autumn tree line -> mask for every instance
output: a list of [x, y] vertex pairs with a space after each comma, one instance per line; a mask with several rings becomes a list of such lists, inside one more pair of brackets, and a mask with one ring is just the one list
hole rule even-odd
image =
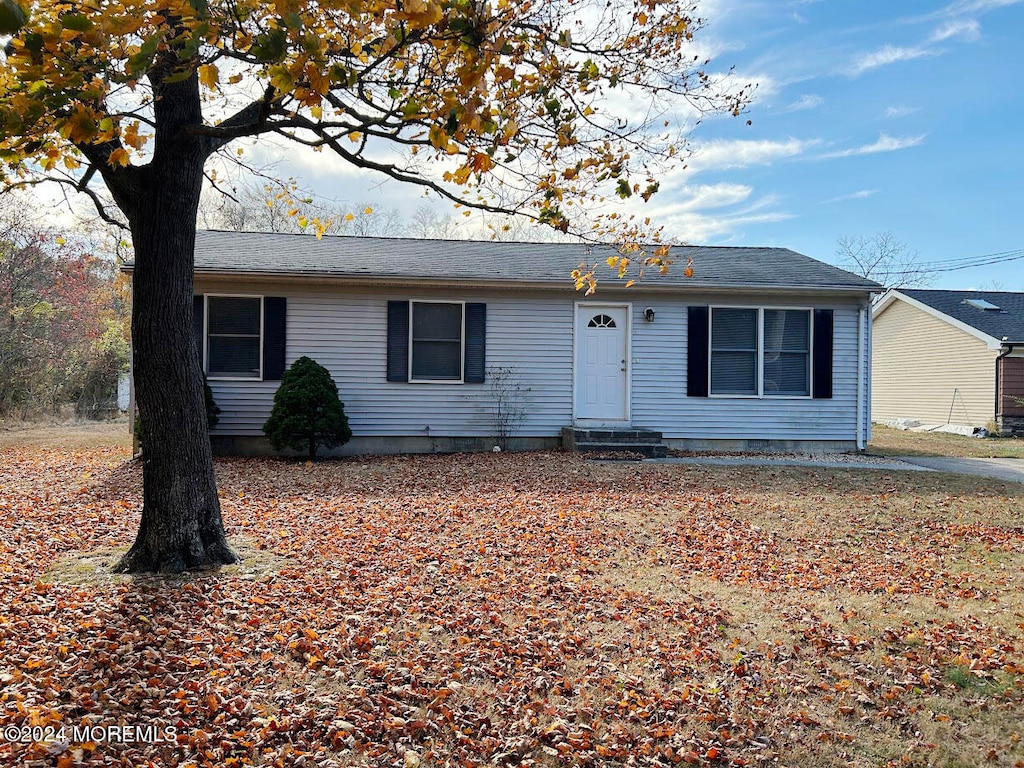
[[74, 234], [34, 224], [22, 201], [6, 198], [0, 201], [0, 419], [53, 417], [67, 414], [96, 419], [116, 413], [117, 380], [129, 369], [128, 319], [130, 312], [129, 286], [112, 255], [79, 231]]
[[299, 234], [312, 234], [315, 228], [308, 223], [316, 220], [321, 234], [372, 237], [403, 237], [424, 239], [469, 240], [473, 239], [496, 240], [562, 241], [571, 238], [555, 230], [537, 225], [526, 218], [456, 208], [424, 201], [409, 213], [368, 201], [334, 201], [288, 182], [250, 180], [233, 187], [206, 187], [198, 212], [197, 225], [200, 229]]

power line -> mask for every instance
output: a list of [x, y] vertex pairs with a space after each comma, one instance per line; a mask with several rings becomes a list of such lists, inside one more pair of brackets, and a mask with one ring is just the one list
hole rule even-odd
[[1024, 248], [1007, 251], [975, 256], [933, 261], [916, 264], [914, 270], [920, 272], [932, 273], [956, 271], [964, 269], [986, 266], [1024, 259]]

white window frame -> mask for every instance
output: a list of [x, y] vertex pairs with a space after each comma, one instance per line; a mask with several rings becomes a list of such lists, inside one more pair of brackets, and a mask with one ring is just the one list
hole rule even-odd
[[[465, 383], [465, 356], [466, 334], [466, 301], [433, 299], [415, 299], [409, 301], [409, 311], [408, 322], [409, 332], [408, 361], [408, 382], [420, 384], [442, 384], [460, 385]], [[460, 375], [458, 379], [418, 379], [413, 377], [414, 326], [413, 322], [414, 308], [415, 304], [436, 304], [457, 305], [461, 306], [460, 348], [459, 357]]]
[[[761, 306], [739, 305], [711, 305], [709, 309], [708, 338], [708, 353], [707, 389], [709, 398], [734, 399], [760, 399], [781, 400], [787, 399], [806, 400], [813, 399], [813, 367], [814, 333], [813, 308], [801, 306]], [[714, 315], [715, 309], [740, 309], [757, 311], [757, 327], [756, 376], [757, 392], [752, 394], [713, 393], [712, 388], [712, 373], [713, 359], [712, 346]], [[785, 393], [781, 394], [764, 393], [764, 314], [766, 310], [801, 311], [807, 313], [808, 323], [808, 346], [807, 395], [802, 395]]]
[[[263, 363], [264, 359], [265, 326], [265, 296], [252, 294], [204, 294], [203, 333], [203, 371], [209, 381], [264, 381]], [[260, 314], [259, 329], [259, 376], [235, 376], [220, 374], [210, 374], [209, 369], [209, 325], [210, 311], [209, 302], [210, 298], [236, 298], [259, 299]]]

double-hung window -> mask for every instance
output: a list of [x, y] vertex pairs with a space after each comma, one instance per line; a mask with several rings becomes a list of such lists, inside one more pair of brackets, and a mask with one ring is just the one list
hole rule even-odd
[[763, 309], [763, 395], [810, 396], [811, 323], [809, 310], [791, 309]]
[[421, 302], [413, 301], [410, 305], [411, 318], [410, 349], [410, 368], [412, 381], [436, 381], [461, 382], [463, 378], [464, 303]]
[[710, 313], [710, 394], [728, 396], [810, 396], [811, 356], [811, 313], [808, 309], [712, 307]]
[[727, 395], [758, 395], [758, 318], [759, 310], [743, 308], [714, 308], [712, 312], [711, 335], [711, 393]]
[[410, 383], [482, 384], [485, 380], [486, 356], [486, 304], [477, 302], [388, 300], [387, 305], [387, 330], [386, 375], [388, 382]]
[[260, 379], [262, 374], [263, 297], [207, 296], [206, 371], [210, 377], [219, 378]]

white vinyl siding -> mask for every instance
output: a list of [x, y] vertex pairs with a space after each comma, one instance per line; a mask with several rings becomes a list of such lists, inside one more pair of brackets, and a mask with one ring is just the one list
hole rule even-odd
[[[400, 289], [326, 289], [276, 284], [260, 284], [266, 294], [288, 296], [287, 364], [306, 354], [329, 368], [336, 382], [355, 436], [370, 437], [405, 436], [482, 437], [494, 436], [488, 385], [436, 382], [428, 386], [386, 381], [387, 301], [483, 302], [487, 304], [486, 367], [513, 367], [527, 392], [527, 417], [516, 436], [557, 438], [562, 427], [572, 425], [574, 305], [581, 298], [572, 292]], [[805, 397], [739, 398], [692, 398], [686, 396], [687, 306], [725, 303], [721, 293], [668, 296], [629, 291], [608, 300], [629, 300], [633, 306], [630, 373], [632, 426], [662, 431], [666, 438], [854, 441], [856, 434], [857, 300], [775, 296], [772, 300], [834, 309], [834, 397], [828, 400]], [[222, 412], [214, 434], [260, 436], [278, 381], [211, 381], [216, 401]], [[209, 280], [196, 291], [229, 293], [229, 287]], [[654, 323], [645, 322], [642, 311], [649, 306], [657, 310]], [[751, 300], [750, 307], [766, 306], [765, 295]]]
[[[287, 288], [278, 285], [266, 292], [288, 296], [286, 364], [307, 354], [329, 369], [336, 383], [355, 437], [404, 436], [485, 437], [494, 435], [488, 383], [433, 382], [430, 386], [386, 381], [387, 307], [388, 300], [445, 300], [451, 302], [485, 302], [487, 306], [486, 358], [488, 367], [513, 367], [528, 392], [528, 415], [517, 436], [558, 436], [562, 427], [571, 423], [573, 296], [565, 297], [510, 293], [501, 296], [473, 291], [444, 295], [411, 289], [385, 292], [349, 291], [343, 294]], [[222, 412], [214, 434], [261, 436], [278, 382], [211, 382], [215, 399]]]
[[[858, 304], [848, 299], [802, 299], [801, 304], [834, 310], [833, 398], [824, 399], [796, 396], [779, 396], [760, 398], [686, 397], [687, 358], [687, 306], [721, 303], [721, 297], [695, 295], [688, 299], [667, 299], [649, 296], [642, 300], [657, 311], [654, 323], [642, 323], [642, 303], [633, 323], [632, 426], [661, 431], [666, 439], [817, 441], [854, 441], [856, 437], [857, 411], [857, 339]], [[753, 308], [765, 302], [750, 302]]]

